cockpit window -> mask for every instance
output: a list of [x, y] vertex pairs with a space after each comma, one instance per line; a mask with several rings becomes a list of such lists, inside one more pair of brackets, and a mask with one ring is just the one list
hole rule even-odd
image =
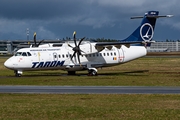
[[14, 56], [32, 56], [30, 52], [25, 53], [27, 52], [18, 52], [14, 54], [16, 55]]
[[29, 52], [26, 53], [28, 54], [26, 55], [31, 56], [31, 53]]
[[14, 55], [17, 56], [21, 56], [22, 52], [18, 52]]
[[22, 56], [27, 56], [26, 52], [24, 52], [23, 51]]

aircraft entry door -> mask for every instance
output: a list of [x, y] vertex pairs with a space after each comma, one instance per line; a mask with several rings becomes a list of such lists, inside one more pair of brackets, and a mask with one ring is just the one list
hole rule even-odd
[[54, 52], [53, 55], [53, 59], [54, 61], [58, 61], [58, 56], [56, 52]]
[[119, 63], [124, 62], [124, 56], [125, 58], [124, 53], [124, 52], [122, 48], [118, 49], [118, 51], [119, 56], [118, 61]]

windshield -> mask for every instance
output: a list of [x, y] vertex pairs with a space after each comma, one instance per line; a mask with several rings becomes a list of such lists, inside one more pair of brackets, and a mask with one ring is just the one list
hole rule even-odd
[[14, 56], [21, 56], [22, 52], [18, 52], [14, 54], [16, 55]]
[[16, 52], [14, 56], [31, 56], [31, 53], [29, 52]]

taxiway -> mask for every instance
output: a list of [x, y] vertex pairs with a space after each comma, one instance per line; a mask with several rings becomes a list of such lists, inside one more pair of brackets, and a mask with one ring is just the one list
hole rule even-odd
[[153, 87], [135, 86], [0, 86], [0, 93], [16, 93], [35, 94], [180, 94], [180, 87]]

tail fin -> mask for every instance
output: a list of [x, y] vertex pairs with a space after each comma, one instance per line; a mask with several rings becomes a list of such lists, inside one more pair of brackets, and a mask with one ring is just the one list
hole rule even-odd
[[154, 34], [154, 30], [156, 23], [157, 18], [164, 17], [172, 17], [172, 15], [160, 16], [159, 15], [159, 11], [148, 11], [147, 14], [146, 12], [144, 16], [141, 16], [133, 17], [130, 19], [134, 19], [143, 18], [143, 19], [140, 25], [130, 36], [123, 40], [124, 41], [141, 41], [147, 43], [151, 43], [152, 41], [152, 39]]

